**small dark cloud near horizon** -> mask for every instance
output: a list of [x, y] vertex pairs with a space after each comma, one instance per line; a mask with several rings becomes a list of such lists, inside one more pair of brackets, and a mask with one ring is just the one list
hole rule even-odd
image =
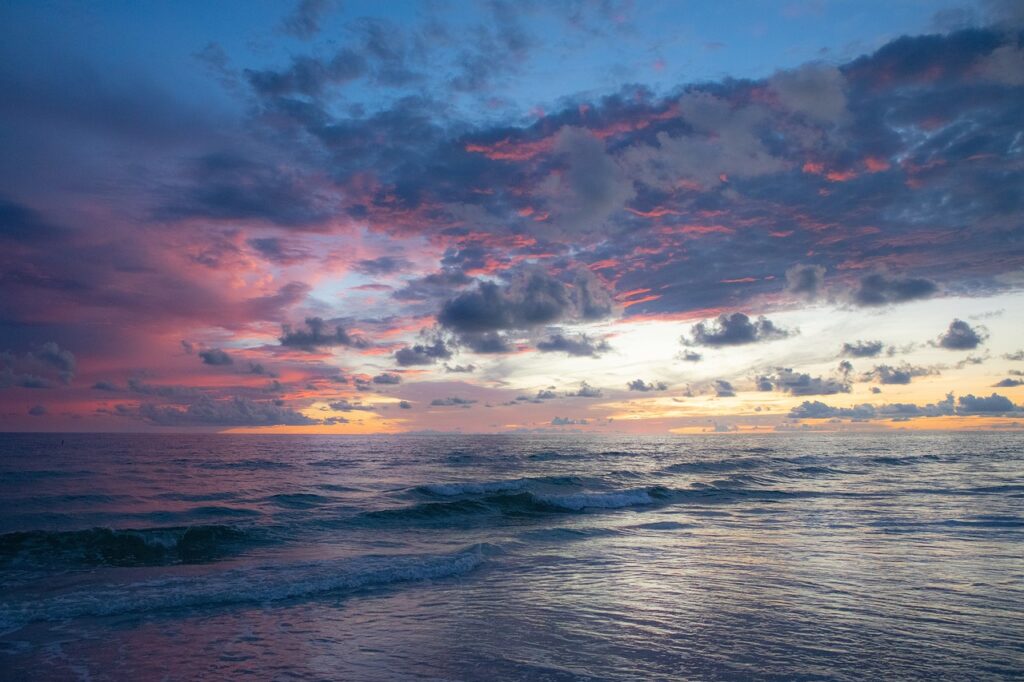
[[734, 387], [731, 382], [723, 379], [714, 380], [713, 388], [717, 397], [735, 397], [736, 393]]
[[627, 386], [628, 390], [641, 392], [664, 391], [668, 389], [668, 384], [663, 381], [654, 381], [646, 382], [640, 378], [632, 381], [628, 382]]
[[884, 348], [883, 342], [879, 341], [858, 341], [851, 343], [847, 342], [843, 344], [840, 355], [855, 358], [863, 358], [876, 357], [881, 354]]
[[869, 372], [865, 374], [865, 380], [874, 379], [884, 385], [905, 385], [911, 383], [912, 378], [939, 375], [939, 369], [917, 366], [905, 362], [899, 366], [877, 365]]
[[453, 396], [449, 397], [443, 398], [436, 398], [430, 401], [430, 405], [437, 407], [449, 407], [454, 406], [467, 408], [477, 403], [478, 401], [474, 399], [469, 399]]
[[966, 322], [955, 318], [950, 324], [947, 330], [940, 335], [937, 342], [938, 346], [950, 350], [969, 350], [974, 349], [983, 344], [988, 337], [983, 328], [973, 328]]
[[682, 337], [681, 341], [684, 345], [689, 344], [701, 346], [725, 346], [742, 345], [785, 338], [794, 332], [777, 327], [769, 318], [761, 316], [753, 320], [744, 313], [721, 314], [714, 322], [702, 321], [691, 327], [691, 337]]

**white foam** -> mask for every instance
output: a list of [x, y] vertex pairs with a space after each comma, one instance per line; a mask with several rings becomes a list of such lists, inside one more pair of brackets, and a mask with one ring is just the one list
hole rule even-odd
[[539, 501], [545, 504], [575, 511], [591, 508], [597, 508], [610, 509], [653, 504], [654, 500], [648, 491], [644, 489], [603, 492], [593, 492], [551, 496], [535, 496]]

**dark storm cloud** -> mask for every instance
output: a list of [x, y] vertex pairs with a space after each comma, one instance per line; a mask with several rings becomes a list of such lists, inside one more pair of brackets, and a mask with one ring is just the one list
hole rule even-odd
[[699, 322], [691, 328], [691, 338], [684, 337], [680, 340], [685, 344], [709, 346], [722, 346], [741, 345], [784, 338], [792, 333], [780, 328], [763, 316], [751, 321], [750, 317], [743, 313], [721, 314], [716, 321], [709, 322], [705, 321]]
[[879, 306], [904, 302], [931, 297], [938, 289], [935, 283], [929, 280], [921, 278], [892, 278], [880, 273], [873, 273], [861, 278], [858, 289], [853, 293], [853, 301], [859, 306]]
[[628, 382], [627, 386], [628, 390], [641, 392], [660, 391], [664, 391], [668, 389], [668, 383], [661, 381], [653, 382], [646, 382], [640, 378], [632, 381]]
[[536, 343], [536, 348], [541, 352], [563, 352], [571, 356], [586, 357], [597, 357], [601, 354], [612, 349], [607, 342], [603, 340], [596, 341], [583, 334], [575, 338], [570, 338], [558, 333]]
[[987, 336], [984, 331], [977, 330], [964, 321], [954, 318], [945, 332], [940, 335], [937, 342], [940, 347], [951, 350], [968, 350], [976, 348], [986, 340]]
[[841, 355], [854, 358], [877, 357], [882, 351], [885, 345], [880, 341], [857, 341], [852, 343], [844, 343], [841, 350]]
[[370, 343], [361, 337], [350, 335], [340, 324], [336, 324], [332, 332], [329, 328], [328, 323], [318, 317], [311, 317], [305, 319], [306, 329], [293, 329], [289, 324], [282, 325], [282, 335], [279, 339], [282, 346], [291, 347], [312, 352], [325, 347], [346, 346], [357, 348], [366, 348]]
[[233, 364], [233, 359], [228, 353], [221, 349], [216, 348], [200, 350], [198, 354], [204, 364], [216, 366], [224, 366]]
[[148, 422], [161, 426], [219, 426], [223, 427], [238, 426], [309, 425], [319, 422], [274, 401], [254, 401], [242, 396], [224, 400], [216, 400], [203, 394], [182, 408], [177, 406], [162, 406], [146, 403], [139, 407], [138, 414]]

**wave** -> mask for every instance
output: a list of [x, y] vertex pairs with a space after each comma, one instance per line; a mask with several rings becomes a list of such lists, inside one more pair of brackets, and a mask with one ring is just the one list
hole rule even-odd
[[8, 632], [31, 622], [130, 614], [146, 614], [173, 609], [265, 603], [302, 598], [325, 593], [349, 592], [398, 583], [445, 578], [466, 573], [481, 565], [489, 545], [476, 545], [452, 554], [368, 556], [321, 562], [261, 565], [243, 569], [233, 569], [199, 576], [177, 577], [75, 591], [31, 601], [0, 603], [0, 628]]
[[0, 535], [0, 568], [36, 567], [101, 566], [144, 566], [205, 563], [235, 552], [259, 540], [254, 532], [224, 525], [194, 525], [194, 526], [141, 529], [123, 529], [97, 528], [75, 531], [38, 531], [14, 532]]
[[294, 493], [286, 494], [282, 493], [269, 496], [266, 501], [281, 507], [296, 509], [305, 509], [327, 504], [333, 501], [331, 497], [310, 493]]
[[414, 491], [425, 495], [441, 497], [454, 497], [468, 495], [481, 495], [494, 493], [520, 491], [526, 489], [530, 485], [560, 486], [578, 484], [580, 479], [568, 476], [550, 477], [526, 478], [476, 482], [476, 481], [426, 484], [415, 487]]
[[891, 456], [870, 457], [870, 461], [879, 464], [895, 466], [905, 466], [914, 465], [929, 461], [939, 461], [941, 458], [937, 455], [928, 454], [924, 455], [914, 455], [901, 457]]
[[364, 512], [361, 516], [365, 519], [384, 521], [428, 521], [444, 519], [454, 516], [477, 516], [500, 515], [513, 516], [605, 510], [648, 505], [670, 498], [672, 491], [659, 487], [625, 490], [577, 492], [565, 494], [544, 494], [530, 491], [514, 492], [495, 492], [473, 498], [421, 503], [409, 506]]

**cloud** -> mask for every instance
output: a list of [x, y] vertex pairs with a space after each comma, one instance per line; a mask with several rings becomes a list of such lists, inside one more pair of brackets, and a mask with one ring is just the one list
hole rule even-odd
[[341, 399], [329, 403], [328, 405], [332, 410], [341, 412], [362, 411], [370, 411], [374, 410], [374, 407], [357, 402], [353, 403], [346, 399]]
[[1024, 380], [1010, 378], [1006, 378], [993, 385], [995, 387], [1009, 388], [1024, 385]]
[[0, 351], [0, 388], [11, 386], [25, 388], [52, 388], [59, 384], [70, 385], [77, 371], [77, 362], [74, 354], [53, 342], [46, 342], [32, 350], [21, 354], [8, 351]]
[[808, 63], [793, 69], [778, 72], [769, 79], [769, 86], [784, 107], [792, 112], [805, 115], [817, 121], [828, 123], [837, 123], [847, 112], [846, 83], [841, 71], [835, 67], [820, 63]]
[[736, 394], [733, 385], [728, 380], [719, 379], [714, 381], [714, 389], [717, 397], [734, 397]]
[[161, 426], [203, 426], [220, 427], [243, 426], [304, 425], [311, 425], [319, 422], [274, 401], [255, 401], [242, 397], [237, 397], [221, 400], [215, 400], [202, 394], [183, 408], [176, 406], [160, 406], [149, 403], [141, 405], [138, 412], [141, 417], [153, 424]]
[[7, 200], [0, 196], [0, 240], [10, 240], [16, 242], [28, 242], [58, 238], [66, 234], [66, 230], [48, 222], [36, 211], [24, 205]]
[[320, 31], [322, 18], [331, 5], [331, 0], [299, 0], [293, 11], [282, 20], [281, 29], [287, 33], [303, 40], [308, 40]]
[[854, 420], [891, 419], [902, 419], [914, 417], [952, 416], [956, 411], [953, 395], [949, 393], [944, 400], [934, 403], [923, 405], [904, 403], [883, 404], [878, 406], [862, 404], [847, 408], [833, 407], [819, 401], [806, 401], [790, 410], [789, 417], [796, 419], [850, 419]]
[[581, 384], [578, 390], [566, 394], [567, 397], [596, 398], [602, 397], [602, 392], [600, 388], [593, 387], [584, 381]]
[[504, 288], [495, 283], [483, 281], [479, 282], [476, 290], [468, 291], [446, 301], [437, 317], [439, 324], [461, 334], [484, 334], [504, 330], [522, 330], [569, 320], [592, 321], [606, 316], [611, 313], [610, 295], [598, 287], [592, 275], [579, 273], [571, 289], [557, 279], [539, 270], [532, 270]]
[[305, 319], [306, 329], [294, 329], [288, 324], [282, 325], [282, 335], [279, 339], [282, 346], [291, 347], [312, 352], [324, 347], [343, 346], [348, 346], [356, 348], [365, 348], [369, 346], [369, 342], [360, 337], [350, 335], [340, 324], [335, 325], [333, 333], [328, 330], [328, 323], [319, 317], [310, 317]]
[[45, 406], [37, 404], [30, 408], [27, 413], [31, 416], [36, 417], [44, 416], [48, 414], [48, 410]]
[[558, 135], [554, 147], [554, 153], [563, 159], [566, 167], [564, 172], [549, 177], [550, 182], [546, 190], [553, 198], [550, 203], [555, 224], [570, 233], [600, 230], [612, 213], [623, 208], [635, 195], [632, 181], [617, 160], [606, 152], [605, 143], [586, 129], [574, 127], [564, 127]]
[[1004, 396], [993, 393], [987, 397], [982, 396], [976, 397], [971, 394], [958, 397], [957, 413], [964, 415], [987, 414], [1003, 414], [1021, 412], [1024, 408], [1014, 405], [1009, 399]]
[[767, 386], [773, 386], [776, 390], [798, 396], [815, 395], [829, 395], [850, 392], [850, 384], [845, 380], [823, 377], [814, 377], [809, 374], [796, 372], [789, 368], [778, 368], [774, 375], [757, 377], [758, 390], [772, 390]]
[[247, 244], [254, 249], [266, 260], [283, 265], [289, 265], [301, 262], [310, 258], [310, 254], [303, 249], [292, 245], [278, 237], [265, 237], [248, 239]]
[[565, 417], [560, 417], [556, 416], [550, 422], [552, 426], [581, 425], [586, 425], [589, 423], [587, 419], [577, 419]]
[[875, 357], [881, 353], [884, 347], [883, 341], [857, 341], [853, 343], [844, 343], [841, 350], [841, 355], [848, 357], [860, 358]]
[[442, 360], [450, 359], [453, 354], [443, 339], [438, 337], [431, 342], [417, 344], [403, 348], [396, 352], [394, 356], [397, 363], [402, 366], [430, 365]]
[[407, 410], [412, 409], [412, 405], [409, 401], [401, 400], [398, 405], [400, 409]]
[[385, 255], [372, 259], [367, 259], [356, 261], [353, 265], [353, 269], [363, 274], [375, 276], [386, 275], [394, 273], [410, 267], [411, 263], [404, 259], [398, 257]]
[[664, 391], [668, 389], [668, 384], [662, 381], [654, 382], [646, 382], [641, 379], [637, 379], [629, 382], [628, 381], [627, 388], [632, 391], [648, 392], [653, 391]]
[[448, 397], [446, 398], [437, 398], [432, 400], [430, 404], [432, 406], [446, 407], [451, 406], [468, 407], [479, 402], [474, 399], [466, 399], [458, 397]]
[[224, 366], [233, 364], [233, 359], [228, 353], [221, 349], [216, 348], [200, 350], [198, 354], [204, 364], [215, 366]]
[[445, 364], [444, 368], [447, 373], [470, 373], [474, 372], [477, 368], [475, 364], [459, 365], [451, 365]]
[[795, 265], [786, 270], [786, 291], [809, 300], [816, 300], [823, 292], [825, 268], [817, 265]]
[[976, 348], [987, 339], [987, 334], [982, 330], [977, 330], [973, 328], [966, 322], [955, 318], [944, 333], [938, 337], [938, 346], [950, 350], [968, 350]]
[[886, 365], [878, 365], [865, 375], [865, 379], [876, 378], [882, 384], [890, 384], [903, 385], [911, 383], [911, 380], [916, 377], [936, 375], [939, 373], [936, 369], [910, 365], [911, 364], [905, 362], [897, 367]]
[[611, 348], [606, 341], [602, 340], [596, 342], [582, 333], [575, 339], [566, 337], [559, 333], [551, 336], [547, 339], [537, 342], [536, 347], [540, 352], [563, 352], [571, 356], [592, 357], [598, 357], [601, 353], [608, 352]]
[[401, 383], [402, 379], [400, 375], [392, 373], [382, 373], [373, 377], [372, 380], [374, 384], [383, 385], [396, 385]]
[[691, 328], [692, 339], [682, 338], [684, 344], [711, 346], [722, 346], [739, 345], [784, 338], [792, 333], [778, 327], [763, 315], [753, 321], [744, 313], [734, 313], [730, 315], [722, 314], [713, 322], [701, 321]]
[[699, 362], [703, 359], [703, 355], [694, 351], [688, 350], [684, 350], [681, 355], [681, 360], [688, 362]]
[[874, 273], [863, 276], [859, 283], [859, 288], [853, 293], [853, 303], [862, 306], [880, 306], [927, 298], [933, 295], [939, 289], [934, 282], [923, 278], [891, 278], [881, 273]]
[[1008, 360], [1015, 361], [1024, 361], [1024, 350], [1019, 350], [1014, 352], [1005, 354], [1003, 357]]

